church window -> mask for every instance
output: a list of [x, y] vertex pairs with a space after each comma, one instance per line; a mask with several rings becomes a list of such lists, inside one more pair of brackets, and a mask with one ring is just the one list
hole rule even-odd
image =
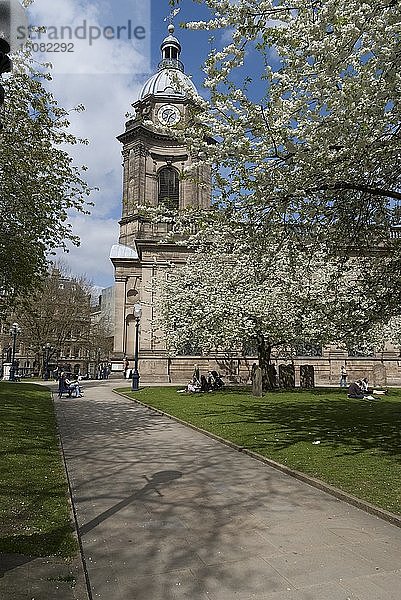
[[162, 204], [171, 209], [179, 209], [179, 177], [177, 171], [171, 167], [166, 167], [159, 170], [158, 181], [158, 200], [159, 204]]

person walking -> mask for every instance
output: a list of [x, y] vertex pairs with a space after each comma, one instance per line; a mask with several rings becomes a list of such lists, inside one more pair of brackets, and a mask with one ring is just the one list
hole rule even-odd
[[347, 373], [345, 365], [344, 364], [341, 368], [340, 375], [340, 387], [347, 387]]

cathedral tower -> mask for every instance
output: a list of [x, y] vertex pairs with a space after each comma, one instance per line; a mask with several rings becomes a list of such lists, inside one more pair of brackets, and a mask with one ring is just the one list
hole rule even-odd
[[139, 349], [141, 365], [141, 381], [170, 382], [169, 364], [162, 336], [155, 329], [155, 313], [154, 305], [155, 281], [172, 262], [177, 265], [185, 263], [187, 252], [183, 246], [172, 243], [166, 244], [163, 240], [167, 231], [164, 223], [156, 224], [145, 218], [140, 210], [144, 205], [156, 207], [161, 204], [181, 211], [189, 207], [206, 208], [210, 206], [211, 196], [210, 170], [205, 166], [197, 173], [198, 183], [182, 177], [182, 173], [192, 162], [192, 158], [185, 147], [175, 139], [173, 134], [161, 132], [160, 126], [183, 128], [187, 120], [191, 97], [198, 92], [191, 80], [184, 72], [184, 66], [180, 59], [181, 47], [179, 40], [174, 35], [174, 27], [171, 23], [168, 28], [168, 35], [161, 44], [161, 60], [157, 71], [144, 85], [134, 105], [135, 117], [127, 122], [124, 133], [117, 137], [123, 146], [123, 195], [119, 242], [112, 247], [110, 258], [115, 268], [115, 326], [113, 363], [120, 364], [126, 355], [133, 367], [135, 319], [133, 315], [134, 304], [141, 302], [142, 308]]

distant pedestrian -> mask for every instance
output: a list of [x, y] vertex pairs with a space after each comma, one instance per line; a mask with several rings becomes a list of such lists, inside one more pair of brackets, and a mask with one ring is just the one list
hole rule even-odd
[[58, 385], [59, 398], [62, 394], [65, 391], [67, 387], [66, 381], [66, 377], [65, 372], [61, 370], [59, 374]]
[[344, 365], [341, 367], [340, 376], [340, 387], [347, 387], [347, 373], [346, 368]]

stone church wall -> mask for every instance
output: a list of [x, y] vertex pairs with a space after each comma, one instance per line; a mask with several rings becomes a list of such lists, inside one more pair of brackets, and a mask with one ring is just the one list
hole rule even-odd
[[[223, 357], [188, 356], [158, 357], [152, 355], [140, 354], [139, 363], [139, 369], [141, 377], [141, 385], [152, 384], [165, 384], [170, 383], [185, 386], [192, 377], [195, 365], [199, 367], [200, 373], [205, 374], [212, 370], [220, 372], [226, 384], [249, 384], [252, 365], [257, 362], [257, 357]], [[304, 366], [313, 366], [314, 386], [339, 386], [341, 364], [346, 364], [349, 383], [357, 379], [367, 377], [370, 385], [377, 387], [388, 386], [401, 387], [401, 358], [395, 357], [391, 359], [371, 358], [346, 358], [340, 362], [337, 355], [331, 357], [296, 357], [293, 362], [278, 359], [274, 362], [278, 374], [281, 366], [294, 366], [295, 387], [301, 386], [301, 371]]]

